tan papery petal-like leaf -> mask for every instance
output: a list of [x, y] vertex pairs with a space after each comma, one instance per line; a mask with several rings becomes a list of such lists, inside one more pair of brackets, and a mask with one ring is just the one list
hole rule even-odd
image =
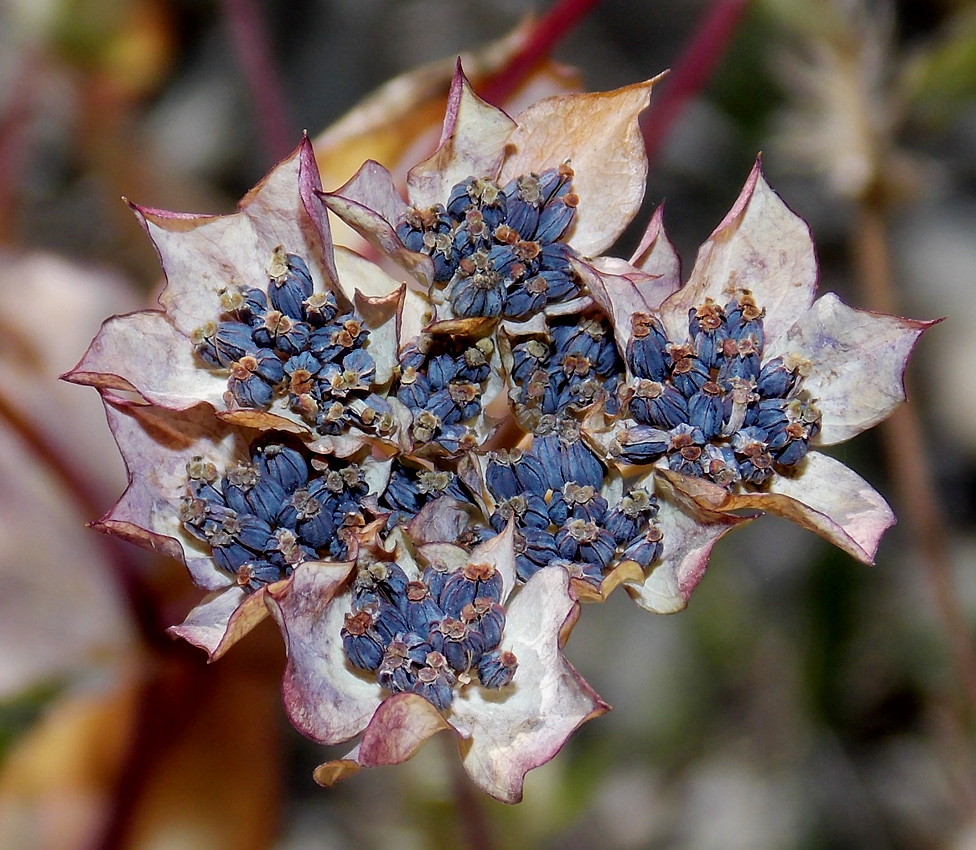
[[609, 92], [561, 95], [541, 100], [517, 116], [517, 126], [509, 140], [510, 154], [502, 166], [500, 179], [503, 184], [522, 174], [542, 171], [568, 162], [574, 170], [573, 188], [580, 199], [575, 223], [567, 241], [584, 256], [595, 256], [614, 243], [639, 209], [645, 189], [647, 161], [638, 118], [649, 102], [653, 80]]
[[265, 603], [266, 586], [248, 595], [241, 587], [230, 587], [211, 594], [191, 610], [182, 624], [170, 627], [167, 631], [206, 651], [211, 662], [219, 659], [235, 644], [268, 616], [268, 610]]
[[639, 286], [642, 295], [651, 309], [658, 309], [663, 301], [681, 286], [681, 262], [676, 250], [665, 230], [663, 220], [663, 204], [656, 209], [634, 254], [630, 259], [629, 263], [649, 275], [649, 279], [642, 282]]
[[295, 152], [276, 166], [240, 203], [238, 213], [222, 216], [181, 214], [137, 206], [133, 207], [158, 250], [168, 285], [159, 300], [177, 329], [187, 336], [204, 323], [215, 320], [222, 311], [221, 294], [230, 286], [249, 286], [267, 290], [272, 255], [279, 246], [302, 257], [308, 265], [316, 291], [335, 291], [336, 278], [327, 215], [315, 193], [320, 189], [310, 142], [305, 138]]
[[729, 531], [753, 518], [709, 511], [685, 500], [669, 486], [667, 474], [662, 478], [655, 474], [656, 484], [651, 483], [659, 497], [660, 509], [655, 521], [663, 533], [664, 549], [659, 563], [653, 566], [641, 580], [623, 582], [628, 594], [643, 608], [654, 613], [668, 614], [680, 611], [686, 608], [692, 593], [704, 576], [714, 544]]
[[397, 192], [391, 174], [377, 162], [367, 161], [349, 181], [334, 192], [321, 194], [321, 199], [329, 209], [371, 244], [403, 268], [426, 288], [433, 282], [433, 263], [427, 255], [407, 250], [397, 236], [395, 230], [397, 219], [410, 208]]
[[290, 720], [303, 734], [320, 743], [329, 744], [341, 743], [362, 731], [382, 699], [384, 692], [373, 676], [356, 670], [346, 658], [340, 633], [346, 614], [352, 611], [347, 582], [354, 563], [307, 562], [296, 567], [290, 582], [268, 592], [267, 603], [285, 638], [288, 660], [282, 683], [283, 700]]
[[177, 329], [161, 310], [148, 310], [107, 319], [85, 354], [72, 371], [63, 376], [65, 380], [102, 389], [134, 391], [151, 403], [176, 410], [186, 409], [203, 401], [221, 409], [224, 405], [223, 396], [227, 389], [227, 377], [207, 368], [195, 357], [191, 340]]
[[764, 328], [766, 340], [771, 341], [787, 331], [808, 308], [813, 301], [817, 286], [818, 272], [813, 242], [808, 225], [793, 212], [767, 184], [757, 161], [739, 197], [726, 217], [700, 249], [687, 284], [662, 304], [662, 319], [672, 340], [683, 341], [688, 335], [688, 310], [697, 307], [709, 296], [722, 307], [740, 290], [751, 290], [759, 307], [765, 308]]
[[676, 488], [686, 494], [707, 510], [730, 511], [757, 509], [784, 517], [816, 533], [864, 563], [872, 563], [882, 534], [895, 522], [895, 517], [886, 502], [866, 481], [840, 462], [819, 452], [811, 451], [797, 467], [795, 475], [774, 475], [764, 491], [733, 494], [706, 480], [686, 477], [665, 470], [661, 472]]
[[434, 154], [411, 169], [407, 177], [408, 194], [412, 205], [423, 208], [446, 203], [454, 185], [472, 176], [495, 177], [505, 154], [505, 144], [516, 123], [501, 110], [489, 104], [475, 94], [463, 73], [459, 59], [452, 82], [440, 144]]
[[455, 729], [468, 734], [458, 741], [465, 769], [478, 787], [505, 803], [515, 803], [521, 799], [524, 776], [530, 770], [551, 760], [569, 737], [583, 722], [606, 712], [610, 707], [591, 689], [561, 653], [561, 642], [578, 616], [579, 606], [569, 588], [569, 574], [561, 567], [546, 567], [537, 572], [519, 591], [508, 606], [502, 648], [515, 653], [519, 666], [512, 683], [495, 691], [475, 685], [468, 686], [456, 697], [450, 717]]
[[129, 484], [119, 501], [94, 527], [179, 560], [186, 565], [197, 585], [212, 590], [231, 585], [232, 578], [216, 567], [207, 547], [184, 531], [178, 515], [179, 504], [186, 491], [186, 463], [198, 455], [212, 461], [218, 469], [229, 468], [248, 456], [243, 433], [223, 424], [203, 405], [177, 412], [119, 401], [105, 401], [107, 420], [126, 464]]
[[791, 354], [809, 362], [809, 368], [804, 363], [802, 388], [810, 394], [822, 416], [821, 432], [812, 441], [819, 445], [830, 445], [844, 441], [884, 420], [905, 399], [904, 374], [908, 360], [922, 332], [938, 322], [917, 321], [853, 308], [844, 304], [832, 293], [827, 293], [812, 306], [785, 335], [774, 340], [767, 350], [767, 358]]

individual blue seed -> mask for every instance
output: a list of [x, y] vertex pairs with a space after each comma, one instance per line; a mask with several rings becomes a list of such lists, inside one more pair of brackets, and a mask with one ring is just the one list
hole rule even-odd
[[431, 389], [435, 391], [446, 388], [448, 384], [456, 378], [458, 370], [458, 365], [456, 359], [448, 354], [444, 353], [431, 358], [427, 364], [427, 376]]
[[[285, 490], [279, 481], [269, 476], [261, 476], [257, 484], [248, 490], [242, 492], [244, 503], [250, 508], [250, 512], [264, 521], [271, 523], [279, 512], [286, 497]], [[228, 501], [230, 504], [230, 497], [228, 493]]]
[[519, 486], [524, 490], [544, 497], [547, 487], [547, 478], [546, 473], [539, 459], [530, 452], [521, 452], [512, 457], [512, 469]]
[[[313, 286], [308, 270], [303, 261], [294, 255], [290, 255], [288, 261], [288, 271], [279, 279], [270, 281], [268, 293], [271, 304], [273, 308], [295, 320], [301, 322], [304, 318], [303, 303], [312, 293]], [[293, 263], [293, 258], [300, 263], [300, 267]]]
[[499, 689], [511, 683], [518, 668], [518, 663], [515, 654], [507, 650], [495, 650], [482, 656], [477, 668], [479, 680], [484, 687], [491, 689]]
[[253, 515], [245, 514], [240, 514], [237, 518], [236, 530], [234, 536], [239, 543], [253, 552], [258, 553], [268, 550], [274, 544], [274, 534], [270, 523]]
[[242, 322], [253, 328], [263, 323], [265, 315], [268, 309], [268, 303], [267, 294], [261, 289], [250, 287], [242, 290], [243, 301], [233, 314]]
[[259, 349], [253, 354], [253, 358], [256, 362], [255, 373], [271, 385], [280, 382], [284, 376], [283, 364], [277, 355], [269, 349]]
[[764, 333], [763, 318], [766, 310], [759, 308], [751, 294], [745, 293], [726, 305], [725, 310], [730, 338], [739, 341], [748, 336], [753, 337], [760, 354], [764, 344]]
[[455, 672], [464, 673], [479, 660], [484, 651], [484, 637], [459, 619], [446, 615], [442, 620], [432, 625], [428, 640], [433, 651], [441, 653]]
[[616, 437], [616, 453], [624, 460], [631, 463], [644, 464], [653, 462], [663, 455], [668, 449], [670, 445], [670, 437], [668, 432], [646, 425], [638, 425], [622, 430]]
[[548, 489], [557, 490], [561, 488], [565, 481], [561, 471], [561, 456], [562, 448], [558, 434], [552, 433], [536, 436], [532, 445], [531, 454], [537, 458], [545, 474]]
[[543, 309], [547, 303], [548, 285], [544, 278], [536, 277], [528, 281], [511, 284], [504, 289], [502, 304], [502, 313], [505, 317], [519, 321], [529, 318]]
[[465, 604], [472, 603], [480, 596], [495, 601], [500, 601], [502, 589], [502, 576], [491, 564], [474, 562], [468, 564], [452, 573], [445, 583], [439, 598], [440, 605], [446, 614], [458, 618]]
[[714, 381], [707, 381], [700, 390], [691, 397], [688, 401], [689, 424], [700, 429], [707, 440], [717, 437], [722, 430], [724, 417], [724, 406], [720, 387]]
[[559, 526], [566, 522], [570, 514], [570, 507], [566, 500], [562, 488], [553, 492], [548, 507], [548, 515], [551, 523], [557, 526]]
[[412, 411], [417, 411], [425, 406], [432, 392], [430, 383], [427, 376], [408, 370], [401, 378], [400, 386], [397, 391], [397, 399]]
[[266, 585], [277, 581], [284, 577], [279, 567], [264, 560], [254, 560], [243, 563], [238, 569], [237, 582], [247, 590], [253, 592]]
[[252, 338], [251, 329], [246, 325], [239, 322], [219, 322], [213, 343], [217, 358], [220, 364], [225, 367], [247, 355], [254, 352], [257, 348]]
[[510, 462], [500, 462], [497, 455], [491, 454], [489, 458], [485, 474], [486, 482], [493, 497], [498, 501], [507, 500], [517, 495], [521, 489]]
[[307, 483], [309, 472], [307, 463], [301, 453], [295, 449], [281, 444], [271, 444], [257, 448], [254, 458], [262, 477], [277, 480], [286, 493], [291, 492]]
[[433, 623], [443, 619], [444, 613], [431, 594], [430, 590], [423, 581], [410, 581], [406, 589], [406, 602], [404, 610], [407, 623], [411, 630], [424, 635], [428, 634]]
[[701, 469], [701, 474], [723, 487], [729, 487], [740, 479], [738, 464], [733, 451], [727, 446], [717, 446], [713, 444], [706, 445], [699, 461]]
[[578, 438], [568, 442], [560, 440], [562, 450], [560, 454], [563, 483], [572, 481], [579, 484], [588, 485], [598, 490], [603, 486], [604, 476], [604, 468], [598, 457]]
[[284, 363], [283, 368], [284, 375], [291, 380], [294, 375], [300, 371], [308, 374], [308, 376], [315, 376], [321, 370], [321, 363], [308, 351], [304, 351], [299, 354], [291, 357]]
[[476, 272], [473, 276], [458, 278], [451, 290], [450, 301], [455, 315], [461, 318], [488, 317], [498, 317], [502, 314], [503, 296], [499, 278], [495, 272]]
[[219, 543], [211, 542], [212, 549], [211, 553], [215, 563], [218, 567], [228, 573], [235, 574], [241, 565], [253, 559], [255, 554], [235, 540], [226, 537], [227, 543]]
[[380, 503], [392, 509], [403, 511], [410, 515], [415, 515], [422, 506], [415, 480], [402, 469], [394, 468], [391, 474], [386, 488], [380, 499]]
[[242, 369], [228, 378], [228, 389], [236, 404], [244, 408], [263, 409], [269, 407], [273, 398], [273, 389], [263, 378], [251, 371]]
[[380, 666], [384, 654], [385, 642], [376, 631], [374, 627], [374, 613], [369, 610], [360, 610], [345, 615], [345, 621], [340, 633], [345, 653], [353, 665], [363, 670], [374, 671]]
[[405, 616], [400, 608], [395, 605], [382, 602], [377, 605], [375, 609], [373, 628], [385, 646], [395, 638], [404, 634], [409, 631]]
[[444, 451], [451, 455], [469, 451], [475, 448], [479, 445], [478, 437], [470, 428], [457, 424], [442, 427], [436, 437], [436, 445], [440, 446]]
[[444, 388], [433, 393], [425, 405], [425, 410], [433, 414], [445, 425], [452, 425], [461, 421], [461, 412], [458, 408], [448, 388]]
[[523, 239], [531, 239], [535, 233], [539, 219], [539, 209], [542, 199], [538, 191], [538, 178], [528, 175], [513, 179], [504, 189], [506, 198], [506, 216], [505, 223], [519, 233]]
[[356, 605], [361, 606], [372, 603], [381, 604], [389, 604], [401, 609], [405, 606], [408, 578], [400, 566], [392, 562], [376, 562], [370, 566], [359, 570], [353, 584], [353, 598]]
[[365, 386], [369, 384], [375, 374], [375, 362], [372, 356], [368, 352], [363, 349], [355, 349], [345, 356], [342, 361], [343, 370], [356, 373], [359, 383]]
[[472, 604], [464, 606], [461, 612], [461, 619], [469, 628], [480, 633], [483, 639], [483, 652], [494, 650], [499, 644], [504, 630], [506, 619], [504, 608], [497, 602], [491, 599], [479, 597]]
[[762, 366], [757, 380], [756, 391], [764, 398], [779, 398], [788, 394], [796, 382], [796, 373], [786, 367], [782, 357], [777, 357]]
[[516, 568], [519, 579], [525, 582], [540, 569], [546, 566], [559, 557], [559, 552], [555, 542], [555, 537], [548, 530], [535, 528], [525, 528], [517, 531], [515, 544], [516, 556]]
[[302, 306], [302, 316], [313, 328], [320, 328], [334, 320], [339, 311], [337, 302], [332, 292], [313, 293], [304, 300]]
[[632, 318], [632, 335], [626, 350], [626, 362], [635, 376], [659, 382], [665, 381], [668, 371], [665, 353], [669, 342], [660, 323], [656, 318], [646, 313], [635, 313]]
[[778, 453], [775, 453], [775, 459], [777, 463], [783, 466], [792, 466], [800, 462], [809, 450], [809, 441], [801, 438], [790, 439]]
[[701, 390], [710, 377], [709, 369], [694, 355], [690, 346], [677, 346], [671, 345], [670, 350], [673, 361], [670, 378], [672, 383], [681, 394], [690, 399], [694, 394]]
[[456, 677], [442, 654], [436, 651], [430, 651], [425, 664], [417, 670], [417, 681], [412, 692], [425, 698], [441, 711], [448, 711], [453, 701], [453, 688], [456, 682]]
[[663, 553], [664, 547], [663, 535], [660, 529], [655, 525], [651, 525], [647, 530], [628, 543], [620, 558], [621, 561], [629, 560], [635, 562], [643, 568], [646, 569], [659, 560]]
[[432, 598], [437, 602], [440, 598], [444, 587], [452, 574], [444, 564], [439, 562], [433, 562], [425, 568], [422, 574], [421, 579], [427, 587]]
[[576, 203], [579, 199], [572, 195], [552, 200], [540, 211], [539, 220], [534, 237], [539, 242], [553, 242], [561, 238], [573, 223], [576, 213]]

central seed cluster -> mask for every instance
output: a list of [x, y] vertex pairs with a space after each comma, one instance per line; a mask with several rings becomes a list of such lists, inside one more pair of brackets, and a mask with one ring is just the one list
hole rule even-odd
[[468, 683], [474, 673], [485, 688], [500, 688], [510, 683], [517, 669], [517, 659], [511, 651], [499, 649], [506, 619], [501, 603], [502, 577], [490, 563], [472, 563], [448, 573], [439, 563], [427, 566], [420, 580], [411, 581], [397, 563], [372, 560], [361, 564], [353, 584], [352, 611], [346, 615], [341, 635], [346, 656], [356, 668], [374, 673], [381, 686], [394, 693], [417, 693], [441, 710], [449, 709], [454, 699], [455, 685]]
[[435, 284], [444, 285], [453, 314], [458, 318], [497, 317], [523, 321], [544, 309], [548, 304], [562, 301], [579, 293], [579, 281], [570, 263], [576, 255], [566, 243], [559, 241], [571, 226], [579, 199], [572, 189], [573, 169], [566, 164], [539, 174], [521, 175], [502, 188], [491, 178], [471, 177], [455, 185], [446, 204], [406, 211], [397, 224], [396, 233], [408, 249], [429, 255], [433, 261]]
[[[650, 471], [634, 483], [630, 466], [666, 463], [670, 469], [724, 486], [762, 488], [774, 474], [790, 474], [821, 427], [817, 405], [802, 388], [806, 363], [792, 356], [765, 358], [764, 310], [743, 290], [722, 306], [710, 298], [689, 312], [687, 337], [671, 341], [658, 319], [644, 312], [632, 315], [630, 343], [621, 351], [610, 321], [589, 295], [576, 269], [586, 263], [562, 240], [572, 227], [578, 198], [572, 189], [572, 168], [564, 166], [513, 180], [503, 187], [491, 179], [473, 176], [455, 185], [445, 205], [407, 211], [395, 228], [406, 248], [429, 255], [435, 268], [431, 299], [442, 309], [437, 321], [400, 346], [393, 381], [377, 386], [367, 327], [355, 312], [342, 313], [334, 295], [315, 293], [307, 264], [281, 248], [272, 256], [268, 288], [226, 292], [222, 319], [197, 330], [194, 348], [202, 363], [228, 372], [228, 404], [268, 410], [276, 401], [299, 414], [320, 435], [358, 431], [385, 438], [352, 459], [324, 458], [282, 443], [254, 444], [247, 461], [221, 475], [203, 458], [190, 462], [180, 518], [187, 532], [210, 546], [215, 562], [248, 590], [288, 577], [302, 561], [348, 557], [350, 535], [376, 519], [385, 519], [384, 532], [450, 528], [467, 552], [513, 525], [516, 575], [524, 583], [542, 568], [557, 566], [599, 589], [609, 572], [628, 561], [647, 573], [660, 563], [668, 545]], [[450, 709], [458, 687], [476, 679], [491, 689], [510, 683], [518, 664], [513, 653], [500, 649], [505, 621], [501, 578], [490, 565], [473, 563], [449, 573], [432, 562], [416, 581], [380, 550], [360, 553], [341, 636], [346, 657], [390, 692], [420, 694], [441, 710]], [[516, 429], [492, 433], [492, 421], [485, 409], [505, 386]], [[386, 471], [368, 489], [361, 465]]]
[[574, 576], [599, 587], [606, 569], [621, 561], [635, 561], [644, 569], [659, 559], [663, 550], [663, 535], [654, 521], [660, 504], [647, 489], [632, 490], [611, 508], [603, 493], [606, 472], [601, 462], [570, 427], [536, 437], [530, 450], [491, 453], [485, 478], [497, 506], [489, 521], [494, 531], [499, 532], [514, 518], [516, 531], [516, 565], [519, 578], [526, 582], [538, 569], [555, 564], [562, 565]]

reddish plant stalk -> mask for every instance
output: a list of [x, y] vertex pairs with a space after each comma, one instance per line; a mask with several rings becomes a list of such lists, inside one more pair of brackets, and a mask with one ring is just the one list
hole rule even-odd
[[221, 0], [233, 48], [254, 104], [258, 128], [266, 155], [272, 163], [280, 161], [293, 149], [296, 143], [285, 108], [284, 90], [273, 59], [269, 36], [258, 6], [253, 0]]
[[538, 65], [546, 60], [554, 46], [584, 17], [603, 0], [558, 0], [543, 17], [536, 22], [525, 43], [504, 68], [488, 80], [480, 92], [482, 97], [494, 104], [501, 103], [519, 87]]
[[[905, 403], [883, 426], [882, 434], [893, 483], [897, 492], [900, 511], [904, 514], [926, 569], [930, 590], [947, 638], [962, 697], [966, 704], [971, 722], [976, 721], [976, 649], [971, 631], [958, 601], [946, 539], [945, 522], [927, 461], [921, 424], [914, 406]], [[898, 314], [899, 310], [892, 282], [891, 261], [881, 204], [868, 198], [861, 202], [854, 237], [855, 261], [866, 307], [886, 313]]]
[[656, 160], [667, 138], [688, 102], [704, 88], [732, 40], [748, 4], [748, 0], [716, 0], [706, 14], [679, 56], [671, 72], [661, 85], [661, 93], [652, 100], [651, 108], [641, 119], [648, 161], [652, 163]]

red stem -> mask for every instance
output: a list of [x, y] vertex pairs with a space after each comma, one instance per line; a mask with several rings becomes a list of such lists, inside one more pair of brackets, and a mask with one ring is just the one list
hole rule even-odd
[[534, 26], [523, 46], [502, 71], [495, 75], [482, 87], [480, 95], [493, 104], [501, 103], [517, 89], [538, 65], [545, 61], [553, 48], [574, 26], [603, 0], [559, 0]]
[[677, 120], [687, 104], [706, 84], [727, 49], [747, 7], [749, 0], [716, 0], [706, 14], [680, 55], [672, 71], [662, 84], [661, 94], [652, 101], [651, 109], [643, 115], [642, 124], [648, 161], [653, 163]]
[[297, 145], [297, 137], [292, 133], [286, 113], [284, 91], [273, 59], [269, 36], [258, 6], [253, 0], [222, 0], [223, 11], [228, 24], [231, 41], [255, 107], [258, 126], [265, 152], [272, 163], [282, 160]]
[[11, 231], [16, 218], [16, 209], [19, 180], [24, 175], [28, 149], [27, 129], [32, 116], [35, 94], [42, 79], [43, 69], [38, 57], [29, 54], [21, 57], [21, 67], [15, 76], [4, 114], [0, 115], [0, 236], [12, 237]]

